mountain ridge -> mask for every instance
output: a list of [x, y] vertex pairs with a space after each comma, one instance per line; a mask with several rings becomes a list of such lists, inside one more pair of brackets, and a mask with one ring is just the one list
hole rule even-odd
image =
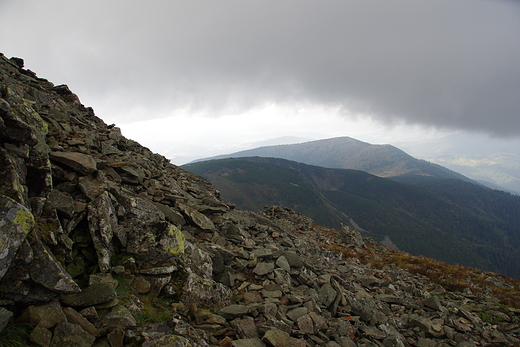
[[458, 179], [475, 182], [461, 174], [438, 165], [414, 158], [402, 150], [392, 145], [374, 145], [348, 137], [337, 137], [329, 139], [310, 141], [299, 144], [268, 146], [198, 160], [194, 162], [233, 157], [247, 157], [254, 156], [280, 158], [322, 167], [333, 168], [351, 169], [365, 171], [380, 177], [394, 177], [413, 174], [419, 175]]

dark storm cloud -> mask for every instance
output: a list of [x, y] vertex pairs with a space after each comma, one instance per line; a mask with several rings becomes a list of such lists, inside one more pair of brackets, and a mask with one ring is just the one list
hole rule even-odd
[[[29, 68], [56, 82], [66, 82], [79, 94], [131, 109], [144, 105], [159, 111], [180, 108], [213, 112], [243, 111], [266, 103], [311, 104], [340, 107], [349, 112], [364, 112], [386, 122], [400, 122], [482, 131], [499, 136], [520, 136], [520, 5], [517, 1], [447, 0], [425, 1], [418, 0], [374, 1], [227, 1], [93, 1], [81, 3], [68, 1], [46, 1], [8, 2], [1, 7], [0, 23], [3, 53], [23, 56]], [[18, 25], [20, 16], [26, 19], [23, 26]]]

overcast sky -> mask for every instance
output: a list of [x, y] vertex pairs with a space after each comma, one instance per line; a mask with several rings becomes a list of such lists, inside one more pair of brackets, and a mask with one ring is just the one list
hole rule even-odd
[[456, 131], [471, 132], [516, 140], [520, 138], [520, 1], [485, 0], [343, 0], [247, 0], [198, 1], [194, 0], [96, 0], [86, 1], [64, 0], [0, 0], [0, 53], [23, 58], [27, 68], [56, 84], [66, 84], [107, 123], [116, 123], [127, 136], [149, 145], [160, 142], [223, 148], [227, 146], [288, 135], [309, 138], [348, 136], [379, 142], [407, 136], [419, 137]]

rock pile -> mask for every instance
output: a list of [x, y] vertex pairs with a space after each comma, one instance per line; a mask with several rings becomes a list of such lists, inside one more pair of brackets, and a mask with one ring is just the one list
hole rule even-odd
[[384, 248], [343, 225], [339, 233], [328, 235], [314, 225], [310, 219], [286, 208], [270, 207], [263, 214], [240, 210], [221, 201], [219, 194], [207, 181], [173, 165], [165, 158], [124, 137], [116, 126], [107, 126], [65, 86], [56, 86], [23, 68], [23, 60], [0, 57], [0, 167], [0, 330], [21, 323], [30, 324], [29, 339], [36, 346], [236, 346], [342, 346], [518, 346], [520, 311], [499, 306], [492, 299], [467, 293], [451, 293], [421, 277], [394, 266], [375, 269], [359, 260], [325, 248], [322, 244], [336, 244], [359, 252], [366, 247], [384, 252]]

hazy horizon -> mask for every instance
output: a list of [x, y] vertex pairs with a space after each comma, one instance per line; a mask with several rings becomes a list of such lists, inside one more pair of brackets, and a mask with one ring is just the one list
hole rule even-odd
[[207, 3], [186, 0], [145, 2], [136, 0], [73, 2], [65, 0], [0, 1], [0, 53], [25, 59], [25, 66], [55, 84], [66, 84], [108, 124], [115, 123], [125, 135], [178, 162], [205, 152], [209, 155], [284, 136], [315, 139], [348, 136], [370, 143], [393, 143], [435, 139], [454, 134], [466, 134], [476, 148], [490, 148], [503, 141], [519, 153], [520, 125], [520, 2], [504, 0], [441, 0], [429, 2], [412, 0], [330, 1], [291, 0], [279, 2], [225, 0]]

